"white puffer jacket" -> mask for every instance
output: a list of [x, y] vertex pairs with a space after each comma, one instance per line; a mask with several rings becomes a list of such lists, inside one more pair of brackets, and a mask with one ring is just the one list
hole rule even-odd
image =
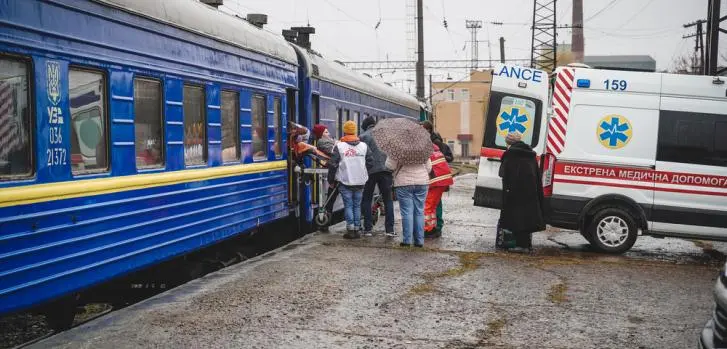
[[385, 165], [393, 172], [394, 178], [394, 187], [399, 187], [415, 185], [429, 185], [429, 172], [431, 171], [432, 165], [430, 160], [423, 164], [411, 165], [404, 165], [400, 167], [397, 161], [390, 158], [387, 158]]

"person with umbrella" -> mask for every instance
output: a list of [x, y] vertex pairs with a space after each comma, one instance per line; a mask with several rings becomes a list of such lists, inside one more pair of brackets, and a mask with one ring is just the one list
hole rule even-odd
[[429, 158], [433, 151], [433, 145], [429, 136], [425, 130], [409, 119], [401, 118], [394, 118], [381, 120], [371, 132], [379, 148], [388, 156], [384, 165], [393, 172], [394, 186], [399, 203], [402, 218], [403, 238], [400, 245], [408, 247], [413, 244], [417, 247], [424, 247], [424, 204], [427, 194], [429, 182], [429, 173], [432, 167], [431, 162]]
[[365, 143], [361, 142], [357, 136], [357, 124], [350, 120], [344, 123], [343, 128], [344, 135], [334, 148], [331, 159], [328, 163], [329, 170], [328, 175], [329, 186], [333, 189], [338, 181], [338, 187], [344, 203], [344, 213], [347, 231], [343, 236], [347, 239], [355, 239], [360, 238], [361, 216], [361, 204], [363, 189], [368, 179], [368, 170], [374, 165], [371, 151]]
[[502, 156], [499, 175], [502, 179], [502, 207], [498, 224], [497, 233], [498, 248], [502, 247], [506, 229], [514, 235], [515, 247], [531, 250], [531, 234], [546, 229], [543, 213], [543, 206], [544, 196], [542, 186], [542, 175], [536, 159], [536, 154], [529, 145], [521, 141], [521, 133], [514, 132], [507, 134], [505, 141], [508, 148]]

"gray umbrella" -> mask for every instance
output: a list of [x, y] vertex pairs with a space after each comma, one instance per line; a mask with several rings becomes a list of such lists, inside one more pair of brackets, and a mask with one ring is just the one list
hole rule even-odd
[[433, 151], [433, 147], [429, 132], [417, 123], [409, 119], [403, 118], [390, 118], [388, 119], [380, 120], [372, 130], [372, 134], [377, 145], [386, 155], [401, 164], [424, 164], [429, 158]]

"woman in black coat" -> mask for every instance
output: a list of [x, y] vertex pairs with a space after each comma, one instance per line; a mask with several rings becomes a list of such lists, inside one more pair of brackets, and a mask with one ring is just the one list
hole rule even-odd
[[521, 141], [520, 133], [509, 133], [506, 139], [508, 147], [502, 158], [499, 175], [502, 179], [503, 190], [502, 206], [499, 224], [500, 229], [506, 229], [514, 233], [517, 247], [531, 249], [531, 234], [545, 229], [545, 225], [542, 208], [543, 204], [542, 176], [536, 158], [536, 154], [529, 145]]

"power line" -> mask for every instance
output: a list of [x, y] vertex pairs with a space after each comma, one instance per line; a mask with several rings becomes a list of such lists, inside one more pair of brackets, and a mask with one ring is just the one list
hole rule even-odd
[[366, 23], [359, 19], [351, 15], [334, 4], [329, 0], [323, 0], [335, 9], [348, 17], [353, 20], [369, 28], [373, 29], [373, 26], [367, 23]]
[[596, 17], [605, 11], [609, 9], [615, 5], [616, 3], [620, 1], [621, 0], [613, 0], [605, 6], [594, 14], [590, 16], [584, 20], [584, 23]]
[[645, 9], [649, 7], [649, 5], [655, 0], [649, 0], [643, 7], [632, 15], [632, 16], [619, 26], [619, 27], [623, 28], [640, 15]]

